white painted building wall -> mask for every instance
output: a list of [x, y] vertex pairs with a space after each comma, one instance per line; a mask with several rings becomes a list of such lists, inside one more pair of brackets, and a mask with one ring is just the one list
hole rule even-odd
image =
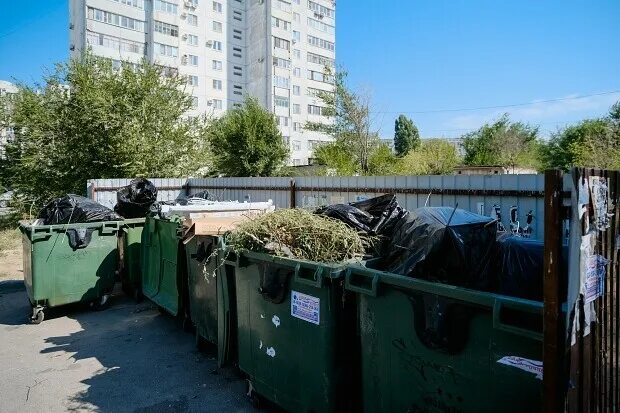
[[[0, 159], [5, 156], [5, 147], [6, 143], [12, 139], [14, 135], [13, 130], [10, 126], [8, 127], [0, 127]], [[18, 89], [13, 83], [6, 81], [0, 79], [0, 98], [3, 98], [9, 95], [17, 93]]]
[[241, 103], [246, 94], [256, 97], [262, 105], [276, 115], [283, 135], [291, 151], [290, 164], [307, 165], [317, 144], [332, 140], [326, 135], [303, 130], [306, 121], [330, 122], [328, 118], [315, 114], [324, 103], [312, 95], [313, 90], [333, 90], [333, 84], [323, 78], [325, 63], [332, 65], [335, 59], [335, 3], [331, 0], [144, 0], [70, 0], [70, 45], [72, 57], [78, 56], [89, 46], [96, 55], [119, 61], [138, 63], [145, 57], [151, 62], [172, 68], [188, 78], [187, 90], [195, 97], [195, 107], [191, 114], [205, 113], [216, 116]]

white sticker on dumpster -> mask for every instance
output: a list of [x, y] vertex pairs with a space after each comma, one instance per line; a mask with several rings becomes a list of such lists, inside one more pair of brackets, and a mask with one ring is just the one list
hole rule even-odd
[[304, 294], [293, 290], [292, 292], [291, 305], [291, 314], [292, 316], [309, 322], [318, 325], [320, 324], [320, 300], [319, 298]]
[[497, 361], [498, 363], [514, 367], [535, 374], [536, 378], [542, 380], [543, 376], [543, 365], [541, 361], [532, 360], [520, 357], [514, 356], [506, 356]]

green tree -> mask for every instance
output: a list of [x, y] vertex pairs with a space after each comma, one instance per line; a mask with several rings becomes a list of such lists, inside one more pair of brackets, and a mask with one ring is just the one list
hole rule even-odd
[[20, 198], [40, 205], [50, 198], [69, 192], [84, 194], [87, 179], [144, 176], [165, 176], [174, 177], [200, 174], [209, 164], [208, 148], [204, 137], [208, 119], [204, 117], [189, 118], [185, 114], [192, 106], [192, 98], [183, 90], [187, 80], [179, 76], [163, 76], [162, 68], [143, 62], [138, 69], [125, 64], [119, 70], [112, 67], [111, 61], [86, 54], [80, 59], [57, 65], [54, 72], [44, 78], [43, 83], [32, 87], [21, 85], [9, 104], [0, 105], [0, 125], [13, 125], [16, 139], [6, 147], [6, 157], [0, 165], [0, 173]]
[[314, 156], [318, 161], [321, 164], [326, 166], [329, 173], [335, 172], [336, 175], [345, 176], [349, 176], [358, 173], [358, 167], [348, 148], [341, 141], [336, 141], [324, 144], [323, 144], [314, 150]]
[[288, 158], [289, 152], [284, 143], [274, 115], [262, 108], [256, 99], [247, 96], [242, 106], [228, 111], [225, 115], [214, 121], [208, 135], [210, 144], [213, 149], [213, 158], [215, 170], [220, 173], [229, 176], [269, 176], [280, 169]]
[[464, 164], [475, 166], [488, 166], [499, 165], [514, 168], [518, 166], [533, 167], [537, 168], [540, 164], [538, 133], [538, 128], [519, 122], [510, 122], [508, 115], [504, 115], [497, 121], [491, 124], [485, 124], [479, 129], [463, 136], [463, 146], [465, 150]]
[[[331, 135], [337, 143], [338, 150], [344, 148], [355, 166], [356, 173], [367, 174], [369, 170], [369, 160], [373, 151], [379, 146], [380, 141], [377, 133], [371, 130], [370, 107], [370, 97], [366, 94], [356, 92], [350, 89], [346, 83], [347, 73], [343, 71], [338, 71], [334, 74], [330, 68], [326, 68], [324, 75], [326, 79], [334, 81], [334, 92], [318, 92], [317, 96], [324, 104], [324, 109], [322, 114], [328, 118], [330, 122], [309, 122], [305, 125], [305, 129]], [[334, 167], [328, 163], [327, 167]]]
[[459, 165], [461, 161], [453, 145], [446, 141], [441, 139], [422, 139], [419, 148], [411, 151], [404, 157], [400, 159], [398, 167], [399, 174], [412, 175], [436, 175], [449, 174], [453, 173], [455, 167]]
[[397, 156], [401, 157], [406, 155], [410, 150], [418, 148], [420, 144], [420, 139], [419, 132], [412, 120], [401, 114], [395, 121], [395, 125], [394, 146]]
[[396, 173], [397, 158], [393, 152], [387, 144], [381, 143], [371, 152], [369, 159], [369, 175], [392, 175]]

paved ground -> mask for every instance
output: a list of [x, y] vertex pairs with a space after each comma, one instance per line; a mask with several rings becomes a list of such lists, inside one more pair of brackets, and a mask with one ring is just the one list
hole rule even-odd
[[0, 412], [122, 412], [146, 413], [215, 412], [249, 412], [253, 410], [245, 396], [245, 382], [231, 369], [216, 372], [216, 363], [212, 356], [197, 352], [192, 335], [184, 332], [172, 318], [162, 314], [147, 301], [137, 305], [121, 294], [113, 297], [111, 308], [101, 312], [94, 312], [79, 306], [60, 308], [39, 325], [31, 325], [26, 322], [29, 306], [22, 281], [0, 279]]

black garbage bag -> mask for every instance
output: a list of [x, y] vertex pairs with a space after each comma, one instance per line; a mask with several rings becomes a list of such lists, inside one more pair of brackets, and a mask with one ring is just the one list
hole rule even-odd
[[94, 201], [84, 197], [72, 194], [69, 194], [63, 197], [55, 199], [48, 203], [40, 212], [38, 218], [42, 219], [44, 225], [48, 225], [97, 222], [104, 221], [122, 220], [122, 218], [110, 209]]
[[139, 178], [131, 181], [129, 185], [122, 188], [117, 191], [117, 203], [114, 209], [118, 214], [125, 218], [142, 218], [148, 215], [152, 204], [157, 200], [157, 190], [151, 181], [143, 178]]
[[424, 207], [412, 211], [398, 222], [394, 228], [393, 235], [388, 245], [388, 253], [381, 261], [381, 269], [398, 274], [486, 291], [494, 288], [494, 280], [481, 271], [490, 257], [496, 236], [496, 226], [491, 218], [463, 210], [447, 207]]
[[355, 229], [368, 233], [370, 235], [383, 235], [390, 236], [395, 224], [408, 213], [398, 203], [395, 195], [391, 194], [387, 194], [381, 196], [362, 201], [346, 204], [336, 204], [322, 207], [317, 209], [316, 213], [322, 215], [338, 219]]

